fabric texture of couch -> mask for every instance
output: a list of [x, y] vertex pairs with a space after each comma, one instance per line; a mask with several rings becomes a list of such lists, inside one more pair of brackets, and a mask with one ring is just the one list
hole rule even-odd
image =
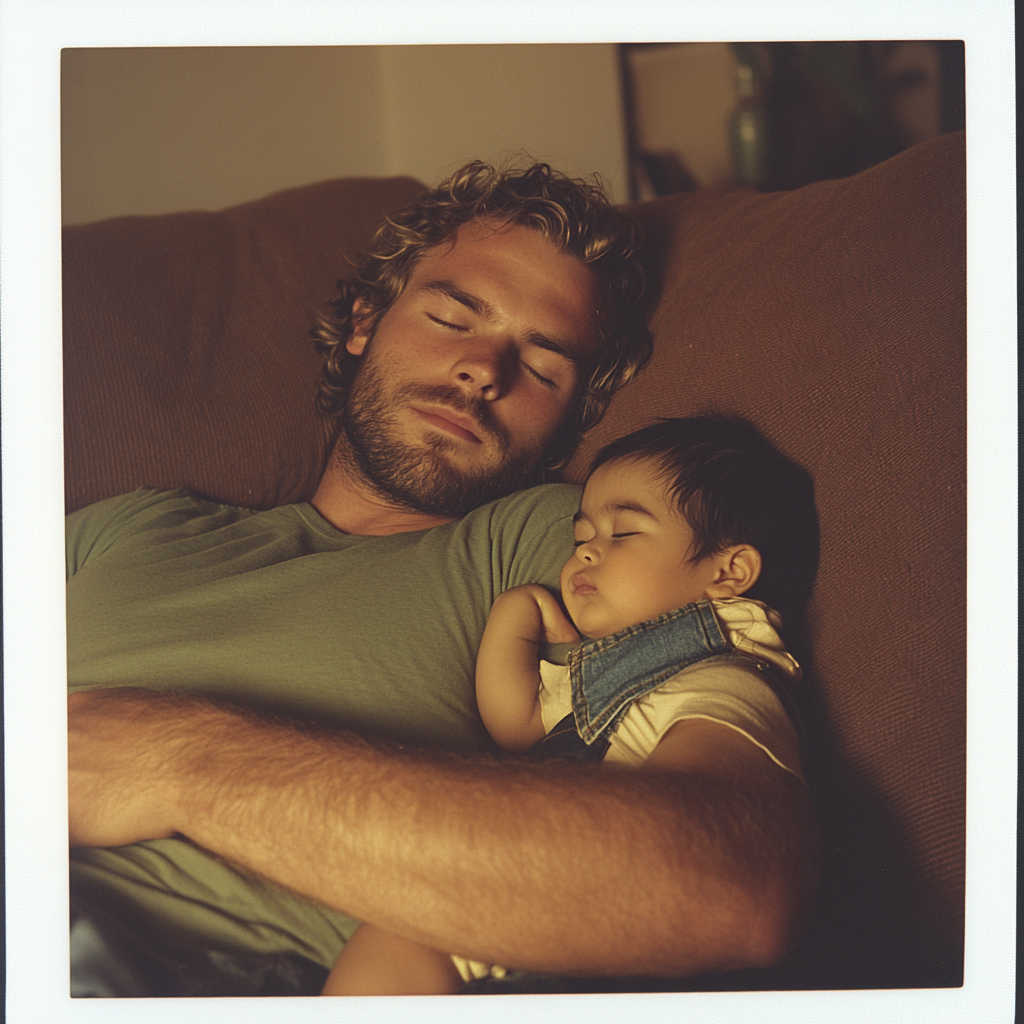
[[[670, 988], [954, 986], [962, 982], [965, 840], [966, 472], [965, 159], [962, 134], [938, 137], [852, 178], [818, 183], [789, 193], [714, 191], [668, 197], [632, 207], [645, 232], [644, 258], [656, 299], [651, 327], [656, 354], [639, 378], [621, 393], [567, 468], [565, 478], [579, 480], [597, 446], [660, 415], [687, 415], [712, 405], [747, 416], [814, 477], [821, 530], [821, 559], [807, 636], [811, 652], [800, 707], [809, 734], [804, 760], [822, 823], [823, 877], [818, 912], [801, 947], [778, 969], [656, 986]], [[342, 179], [287, 191], [220, 212], [125, 218], [65, 229], [64, 270], [66, 504], [69, 510], [140, 485], [185, 486], [218, 500], [262, 508], [311, 496], [332, 442], [312, 406], [318, 362], [308, 331], [379, 220], [423, 189], [412, 179]]]

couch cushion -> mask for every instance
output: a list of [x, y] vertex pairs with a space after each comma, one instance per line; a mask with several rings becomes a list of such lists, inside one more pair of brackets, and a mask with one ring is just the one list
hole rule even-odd
[[335, 293], [335, 281], [366, 245], [381, 220], [424, 189], [411, 178], [338, 180], [286, 191], [219, 212], [191, 212], [152, 217], [128, 217], [64, 229], [65, 498], [68, 511], [141, 485], [185, 486], [214, 499], [261, 509], [312, 495], [328, 451], [328, 436], [312, 405], [320, 359], [308, 334], [318, 312]]

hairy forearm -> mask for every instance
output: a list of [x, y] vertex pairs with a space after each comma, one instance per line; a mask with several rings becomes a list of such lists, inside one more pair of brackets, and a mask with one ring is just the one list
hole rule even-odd
[[[799, 785], [766, 761], [764, 775], [741, 782], [699, 771], [627, 772], [606, 767], [471, 760], [373, 746], [357, 739], [269, 724], [225, 708], [185, 699], [177, 704], [157, 791], [137, 772], [140, 803], [164, 802], [167, 827], [282, 885], [427, 945], [516, 967], [563, 973], [688, 973], [771, 961], [779, 955], [798, 915], [808, 877], [810, 821]], [[152, 727], [138, 718], [137, 731]]]

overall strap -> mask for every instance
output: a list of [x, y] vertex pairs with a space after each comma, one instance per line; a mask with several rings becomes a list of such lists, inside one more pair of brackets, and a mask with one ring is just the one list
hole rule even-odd
[[587, 642], [570, 652], [569, 659], [573, 711], [577, 730], [585, 743], [591, 744], [603, 733], [618, 724], [632, 701], [653, 689], [687, 666], [734, 650], [723, 634], [710, 602], [703, 599], [633, 626], [611, 636]]

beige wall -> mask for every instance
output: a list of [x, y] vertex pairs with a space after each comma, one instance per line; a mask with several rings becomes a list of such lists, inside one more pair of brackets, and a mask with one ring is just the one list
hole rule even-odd
[[597, 170], [610, 181], [617, 200], [627, 201], [624, 115], [616, 51], [613, 45], [546, 45], [381, 47], [383, 89], [390, 164], [432, 182], [471, 158], [499, 160], [508, 152], [522, 150], [576, 176]]
[[338, 176], [408, 174], [432, 184], [468, 158], [499, 160], [510, 152], [525, 151], [574, 175], [598, 171], [609, 180], [615, 200], [627, 199], [624, 127], [615, 46], [579, 45], [66, 49], [62, 55], [62, 190], [64, 223], [79, 223], [117, 215], [220, 208], [280, 189]]
[[[702, 43], [667, 45], [633, 52], [630, 57], [636, 118], [636, 141], [641, 150], [651, 153], [674, 152], [701, 188], [733, 182], [735, 175], [729, 136], [729, 121], [737, 102], [737, 59], [729, 43]], [[641, 198], [653, 198], [653, 193]]]

